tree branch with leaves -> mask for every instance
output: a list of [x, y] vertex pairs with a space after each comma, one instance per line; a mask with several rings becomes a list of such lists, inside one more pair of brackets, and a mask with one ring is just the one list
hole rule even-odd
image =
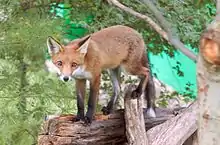
[[197, 60], [197, 58], [195, 54], [187, 48], [184, 45], [180, 40], [175, 31], [175, 29], [171, 28], [171, 26], [162, 15], [161, 13], [154, 5], [150, 0], [143, 0], [143, 4], [145, 4], [152, 12], [155, 16], [158, 21], [162, 26], [164, 28], [162, 28], [155, 22], [149, 17], [140, 13], [139, 13], [128, 7], [127, 7], [116, 0], [108, 0], [109, 3], [114, 5], [126, 12], [129, 13], [134, 16], [146, 21], [150, 26], [166, 40], [177, 49], [179, 50], [188, 57], [196, 62]]

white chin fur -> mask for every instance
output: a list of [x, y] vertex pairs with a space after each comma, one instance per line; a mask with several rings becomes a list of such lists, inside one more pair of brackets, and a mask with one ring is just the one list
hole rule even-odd
[[56, 65], [51, 61], [53, 60], [46, 60], [45, 63], [46, 66], [48, 71], [52, 73], [56, 73], [56, 74], [60, 75], [61, 73], [58, 67], [56, 67]]

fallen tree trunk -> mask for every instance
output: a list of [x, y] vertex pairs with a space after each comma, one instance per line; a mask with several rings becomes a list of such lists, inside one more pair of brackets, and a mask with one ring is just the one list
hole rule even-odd
[[[96, 115], [96, 121], [92, 122], [91, 126], [85, 126], [80, 122], [75, 122], [71, 121], [74, 116], [72, 115], [65, 115], [48, 120], [43, 124], [41, 132], [39, 134], [38, 141], [38, 145], [91, 145], [93, 144], [98, 145], [111, 144], [120, 145], [126, 142], [125, 130], [124, 115], [123, 110], [120, 110], [115, 113], [110, 115], [103, 119], [103, 115]], [[147, 130], [168, 120], [175, 116], [176, 112], [184, 108], [174, 109], [176, 110], [170, 109], [166, 109], [156, 108], [157, 118], [148, 119], [145, 113], [144, 115], [145, 123], [146, 130]]]

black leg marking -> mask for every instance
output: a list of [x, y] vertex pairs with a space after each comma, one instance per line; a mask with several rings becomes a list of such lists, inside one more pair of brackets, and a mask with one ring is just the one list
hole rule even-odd
[[91, 82], [90, 83], [90, 88], [89, 97], [88, 104], [88, 108], [85, 118], [85, 124], [89, 125], [90, 124], [92, 123], [93, 116], [95, 112], [97, 99], [98, 94], [99, 90], [100, 78], [100, 76], [98, 77], [94, 80]]
[[84, 119], [84, 98], [83, 100], [81, 96], [77, 95], [77, 109], [78, 107], [77, 115], [75, 119], [75, 121], [85, 120]]
[[85, 120], [85, 124], [91, 124], [93, 116], [94, 110], [95, 112], [96, 101], [96, 97], [94, 93], [94, 91], [91, 87], [90, 91], [88, 103], [88, 110], [86, 114], [85, 118], [84, 122]]
[[155, 90], [155, 86], [152, 75], [150, 75], [148, 81], [145, 91], [145, 95], [147, 102], [147, 113], [148, 117], [156, 117], [155, 108], [155, 97], [156, 93]]
[[141, 77], [141, 78], [140, 82], [138, 86], [132, 93], [131, 97], [135, 99], [140, 97], [141, 96], [143, 91], [142, 92], [143, 88], [143, 84], [145, 80], [146, 77]]
[[77, 121], [84, 120], [84, 100], [85, 94], [86, 80], [76, 80], [76, 87], [77, 103], [77, 115], [74, 121]]
[[116, 101], [117, 100], [120, 93], [120, 67], [117, 67], [117, 68], [110, 70], [110, 77], [112, 82], [113, 88], [113, 95], [112, 95], [110, 100], [106, 108], [105, 106], [104, 106], [101, 111], [102, 111], [104, 115], [106, 115], [110, 114], [113, 110], [114, 105]]
[[149, 76], [149, 79], [145, 90], [145, 94], [147, 102], [147, 108], [154, 108], [155, 106], [154, 102], [156, 93], [155, 91], [155, 87], [152, 76]]

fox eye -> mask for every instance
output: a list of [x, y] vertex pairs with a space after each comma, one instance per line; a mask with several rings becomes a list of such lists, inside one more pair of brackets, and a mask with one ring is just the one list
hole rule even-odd
[[72, 65], [72, 67], [76, 67], [77, 65], [77, 63], [73, 62]]
[[62, 66], [62, 61], [57, 61], [57, 65], [60, 66]]

